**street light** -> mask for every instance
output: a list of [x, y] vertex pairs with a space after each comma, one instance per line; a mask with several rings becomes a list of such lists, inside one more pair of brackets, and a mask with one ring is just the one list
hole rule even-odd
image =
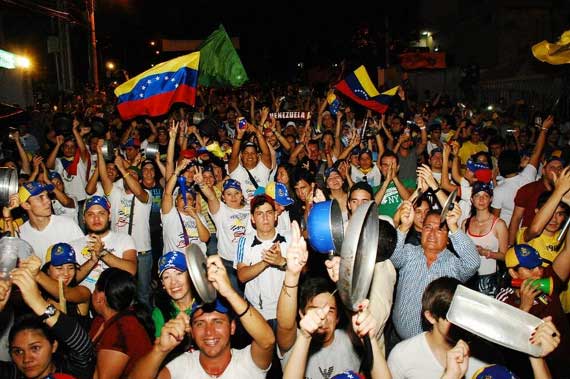
[[159, 49], [158, 51], [157, 49], [155, 52], [156, 55], [159, 55], [160, 53]]
[[106, 63], [106, 66], [108, 70], [114, 70], [115, 68], [115, 64], [112, 62], [110, 61]]
[[150, 41], [150, 46], [155, 46], [156, 44], [156, 42], [154, 41]]

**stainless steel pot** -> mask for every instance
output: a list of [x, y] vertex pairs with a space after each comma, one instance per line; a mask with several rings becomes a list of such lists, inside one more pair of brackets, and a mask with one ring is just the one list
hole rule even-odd
[[115, 159], [115, 147], [113, 143], [111, 141], [105, 140], [103, 143], [102, 148], [101, 148], [105, 162], [113, 162]]
[[150, 160], [154, 160], [159, 152], [159, 144], [157, 143], [150, 143], [146, 146], [145, 150], [144, 155], [145, 153], [145, 158]]
[[217, 297], [217, 293], [214, 287], [207, 279], [207, 266], [206, 257], [200, 248], [196, 244], [191, 244], [186, 248], [185, 252], [188, 270], [190, 277], [201, 300], [205, 303], [211, 303], [215, 301]]
[[17, 237], [3, 237], [0, 241], [0, 280], [7, 280], [11, 271], [16, 268], [19, 260], [28, 258], [34, 254], [33, 249], [29, 243]]
[[8, 205], [10, 196], [18, 193], [18, 175], [16, 169], [4, 168], [0, 168], [0, 205], [3, 206]]

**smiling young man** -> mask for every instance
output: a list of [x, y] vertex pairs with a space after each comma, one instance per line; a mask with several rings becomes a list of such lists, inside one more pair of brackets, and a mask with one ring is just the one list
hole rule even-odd
[[36, 255], [44, 262], [46, 250], [52, 245], [61, 242], [70, 242], [75, 239], [82, 237], [83, 233], [77, 224], [70, 217], [53, 215], [52, 210], [51, 201], [48, 192], [53, 189], [53, 185], [44, 185], [38, 182], [27, 182], [21, 186], [18, 193], [20, 205], [28, 214], [29, 220], [20, 227], [20, 237], [32, 246]]
[[[231, 285], [222, 261], [218, 256], [209, 256], [207, 266], [207, 278], [217, 290], [218, 298], [214, 303], [194, 305], [191, 317], [183, 312], [165, 324], [160, 337], [155, 343], [153, 350], [137, 362], [129, 377], [133, 379], [179, 379], [192, 377], [199, 378], [214, 378], [223, 379], [238, 378], [261, 379], [265, 377], [271, 363], [275, 340], [273, 332], [260, 313], [236, 292]], [[196, 350], [184, 353], [160, 369], [163, 360], [182, 340], [186, 333], [190, 333], [197, 346]], [[235, 332], [236, 322], [234, 312], [251, 338], [253, 343], [240, 350], [231, 347], [230, 338]]]

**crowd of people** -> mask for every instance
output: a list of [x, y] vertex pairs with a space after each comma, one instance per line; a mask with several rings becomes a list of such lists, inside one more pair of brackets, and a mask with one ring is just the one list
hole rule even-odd
[[[0, 378], [142, 379], [147, 378], [396, 378], [517, 378], [570, 379], [570, 293], [566, 285], [570, 276], [570, 244], [564, 226], [570, 215], [569, 136], [560, 131], [561, 120], [546, 114], [538, 118], [525, 103], [479, 110], [440, 93], [419, 102], [409, 83], [403, 82], [385, 114], [376, 114], [346, 99], [340, 109], [328, 109], [327, 92], [294, 85], [266, 88], [255, 83], [233, 90], [199, 88], [195, 107], [177, 104], [164, 116], [121, 121], [110, 94], [88, 92], [60, 98], [55, 112], [51, 105], [29, 110], [27, 119], [15, 122], [0, 148], [0, 166], [18, 171], [20, 188], [3, 207], [0, 228], [4, 236], [16, 236], [30, 244], [35, 255], [21, 261], [8, 280], [0, 280]], [[316, 252], [308, 236], [308, 217], [315, 203], [331, 200], [338, 204], [345, 227], [358, 207], [371, 204], [378, 213], [380, 234], [369, 298], [356, 305], [357, 312], [345, 309], [336, 289], [341, 259]], [[539, 347], [540, 356], [529, 356], [469, 334], [446, 319], [453, 295], [460, 284], [543, 319], [528, 342]], [[203, 281], [191, 280], [188, 254], [203, 254]], [[200, 298], [208, 283], [217, 290], [215, 302]], [[451, 193], [458, 195], [442, 219], [442, 210]], [[549, 278], [550, 288], [541, 290], [534, 279]]]

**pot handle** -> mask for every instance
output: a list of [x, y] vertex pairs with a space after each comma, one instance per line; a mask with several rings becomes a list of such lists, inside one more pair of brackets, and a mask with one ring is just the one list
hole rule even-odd
[[367, 335], [363, 337], [363, 356], [360, 367], [359, 372], [365, 374], [368, 378], [373, 367], [374, 362], [374, 358], [373, 353], [370, 337], [371, 336]]

